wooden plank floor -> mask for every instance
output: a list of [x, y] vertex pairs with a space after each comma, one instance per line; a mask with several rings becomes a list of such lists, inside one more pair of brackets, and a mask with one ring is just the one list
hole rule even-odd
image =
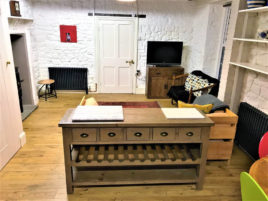
[[[235, 147], [230, 166], [225, 162], [208, 162], [206, 173], [204, 189], [201, 191], [196, 191], [194, 185], [169, 185], [147, 186], [103, 187], [81, 188], [75, 188], [73, 195], [66, 195], [63, 151], [61, 130], [57, 125], [67, 108], [77, 107], [83, 95], [81, 94], [59, 94], [58, 99], [51, 98], [46, 102], [41, 100], [38, 109], [27, 119], [23, 122], [24, 130], [27, 136], [27, 144], [22, 148], [18, 152], [0, 173], [0, 201], [14, 200], [24, 201], [28, 200], [35, 201], [116, 201], [237, 201], [241, 200], [240, 189], [239, 175], [241, 171], [248, 171], [252, 161], [241, 151]], [[140, 95], [96, 94], [95, 96], [98, 101], [146, 101], [145, 95]], [[159, 105], [166, 106], [170, 106], [169, 100], [161, 100]]]

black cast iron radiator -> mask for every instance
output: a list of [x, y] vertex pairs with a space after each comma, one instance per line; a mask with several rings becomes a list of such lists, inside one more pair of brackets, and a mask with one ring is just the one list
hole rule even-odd
[[258, 153], [258, 149], [259, 143], [262, 137], [268, 130], [268, 115], [260, 111], [254, 107], [248, 104], [249, 103], [241, 102], [238, 114], [239, 118], [238, 122], [236, 135], [235, 140], [236, 144], [237, 144], [243, 149], [253, 158], [256, 160], [259, 158]]
[[87, 79], [88, 69], [86, 68], [79, 68], [71, 67], [73, 68], [67, 67], [49, 67], [49, 78], [55, 80], [55, 89], [58, 90], [86, 90], [87, 95], [88, 93], [88, 77]]

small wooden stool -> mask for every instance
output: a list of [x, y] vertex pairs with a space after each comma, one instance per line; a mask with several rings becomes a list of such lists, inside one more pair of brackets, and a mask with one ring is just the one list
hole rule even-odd
[[[38, 96], [39, 98], [44, 97], [46, 102], [47, 100], [47, 98], [54, 97], [58, 98], [57, 97], [56, 91], [54, 87], [52, 88], [51, 89], [51, 84], [54, 84], [55, 82], [55, 80], [49, 79], [44, 79], [46, 80], [42, 80], [38, 81], [38, 84], [42, 84], [42, 85], [38, 92]], [[41, 95], [41, 93], [40, 93], [42, 89], [45, 85], [45, 93]]]

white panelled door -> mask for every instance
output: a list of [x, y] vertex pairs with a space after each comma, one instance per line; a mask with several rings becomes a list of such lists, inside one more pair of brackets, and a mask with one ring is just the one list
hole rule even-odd
[[11, 47], [10, 40], [8, 32], [8, 27], [7, 20], [5, 15], [1, 16], [5, 7], [3, 5], [6, 1], [0, 2], [0, 48], [0, 110], [0, 171], [7, 163], [19, 149], [21, 147], [19, 134], [23, 131], [22, 126], [21, 115], [19, 105], [18, 91], [17, 90], [15, 72], [13, 63], [11, 59]]
[[134, 45], [135, 24], [133, 20], [124, 19], [106, 20], [101, 19], [99, 22], [99, 75], [100, 93], [133, 93], [133, 82], [135, 62], [134, 61], [135, 54]]

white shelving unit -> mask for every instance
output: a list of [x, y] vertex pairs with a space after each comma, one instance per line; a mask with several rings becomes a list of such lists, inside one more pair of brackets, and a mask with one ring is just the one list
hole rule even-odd
[[268, 45], [268, 40], [253, 39], [249, 38], [233, 38], [233, 40], [238, 41], [250, 42], [259, 43], [267, 43]]
[[235, 65], [235, 66], [243, 68], [256, 72], [262, 73], [268, 75], [268, 65], [266, 68], [265, 66], [255, 65], [248, 63], [245, 62], [241, 63], [230, 62], [231, 65]]
[[268, 6], [264, 6], [264, 7], [249, 9], [239, 10], [239, 13], [254, 13], [267, 12], [268, 10]]
[[[252, 71], [263, 74], [268, 75], [268, 67], [266, 63], [262, 60], [258, 60], [251, 55], [256, 55], [256, 52], [261, 52], [261, 54], [268, 52], [268, 40], [262, 40], [257, 38], [257, 33], [259, 28], [259, 20], [267, 15], [263, 12], [268, 12], [268, 6], [263, 7], [259, 8], [249, 9], [244, 9], [247, 5], [246, 0], [240, 0], [239, 5], [240, 7], [237, 14], [237, 19], [233, 41], [231, 56], [231, 60], [229, 64], [233, 74], [232, 89], [230, 97], [230, 103], [231, 109], [237, 113], [241, 99], [241, 91], [243, 88], [244, 79], [247, 71]], [[261, 64], [263, 65], [257, 65], [257, 63]], [[261, 14], [264, 13], [265, 15]]]

